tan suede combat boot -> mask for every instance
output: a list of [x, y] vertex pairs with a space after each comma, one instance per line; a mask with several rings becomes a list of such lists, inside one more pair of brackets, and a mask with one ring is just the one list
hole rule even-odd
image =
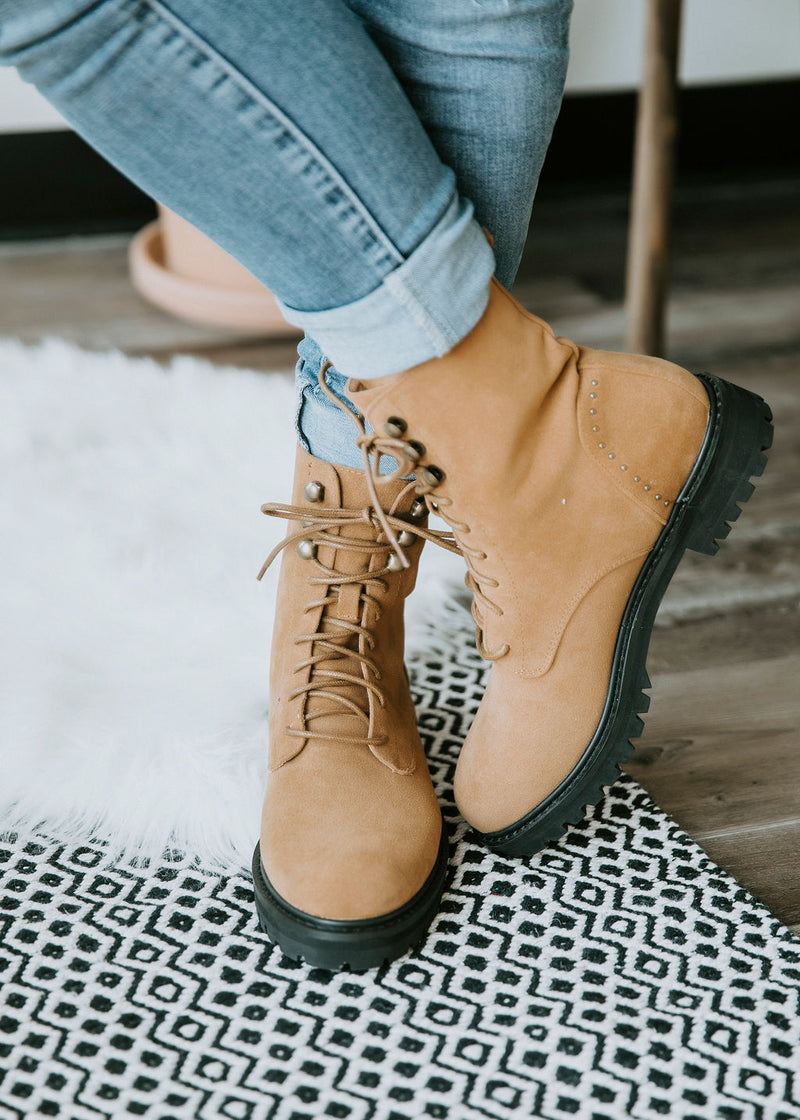
[[446, 356], [372, 383], [350, 382], [346, 391], [375, 431], [365, 446], [416, 466], [418, 492], [450, 525], [466, 559], [480, 654], [494, 662], [485, 696], [461, 752], [454, 786], [460, 811], [492, 847], [509, 854], [531, 854], [581, 816], [585, 806], [596, 802], [632, 749], [628, 738], [639, 734], [648, 703], [645, 658], [657, 606], [685, 549], [714, 553], [752, 490], [747, 478], [762, 473], [771, 436], [770, 411], [760, 398], [708, 375], [694, 375], [664, 360], [580, 348], [558, 337], [493, 281], [487, 311], [472, 332]]
[[[442, 819], [419, 738], [404, 662], [403, 602], [413, 587], [424, 536], [427, 510], [408, 481], [371, 483], [364, 472], [328, 464], [298, 449], [292, 506], [264, 505], [263, 512], [289, 520], [289, 534], [263, 567], [283, 548], [270, 672], [270, 768], [260, 836], [252, 864], [257, 908], [263, 929], [288, 955], [325, 968], [370, 968], [401, 954], [422, 938], [437, 910], [444, 883], [448, 854]], [[405, 549], [410, 567], [404, 570], [386, 537], [386, 529]], [[376, 493], [382, 506], [380, 522], [373, 511]]]

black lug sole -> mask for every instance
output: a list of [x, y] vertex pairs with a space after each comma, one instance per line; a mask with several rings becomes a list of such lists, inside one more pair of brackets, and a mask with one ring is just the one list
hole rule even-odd
[[693, 469], [675, 503], [669, 519], [642, 568], [625, 609], [618, 636], [606, 702], [601, 720], [582, 758], [560, 785], [537, 807], [510, 826], [495, 832], [477, 835], [480, 840], [495, 851], [514, 856], [532, 855], [583, 817], [586, 807], [598, 803], [634, 750], [630, 740], [640, 735], [644, 726], [640, 716], [648, 710], [651, 698], [643, 691], [651, 686], [645, 662], [657, 610], [685, 550], [714, 555], [755, 488], [749, 479], [762, 475], [773, 436], [771, 410], [761, 397], [706, 373], [697, 373], [710, 398], [710, 417], [705, 439]]
[[280, 896], [266, 877], [260, 855], [260, 845], [256, 845], [252, 865], [256, 909], [261, 929], [289, 958], [302, 961], [311, 966], [334, 970], [348, 969], [358, 971], [375, 968], [402, 955], [422, 941], [438, 911], [447, 875], [449, 851], [445, 830], [443, 826], [436, 862], [423, 887], [404, 905], [389, 913], [373, 918], [353, 920], [339, 920], [320, 918], [297, 909]]

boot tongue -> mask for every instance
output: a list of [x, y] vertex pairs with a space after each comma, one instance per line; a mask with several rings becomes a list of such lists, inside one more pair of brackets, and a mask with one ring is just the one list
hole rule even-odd
[[[360, 624], [363, 614], [363, 599], [364, 584], [356, 582], [341, 584], [338, 589], [338, 604], [328, 610], [328, 617], [332, 614], [338, 619]], [[336, 571], [346, 575], [358, 574], [371, 568], [380, 568], [385, 566], [383, 553], [373, 555], [369, 551], [353, 550], [341, 548], [335, 550], [335, 558], [332, 565]], [[339, 535], [344, 535], [349, 539], [375, 541], [375, 530], [373, 525], [365, 522], [345, 527]]]
[[[370, 710], [370, 698], [367, 689], [355, 683], [337, 681], [331, 674], [340, 674], [346, 677], [361, 677], [368, 682], [376, 684], [374, 674], [355, 656], [337, 656], [332, 653], [311, 670], [311, 678], [320, 690], [328, 692], [330, 696], [309, 694], [305, 707], [308, 730], [355, 739], [366, 737], [372, 729], [366, 721], [332, 698], [340, 696], [355, 704], [368, 718]], [[327, 591], [332, 601], [323, 611], [319, 626], [321, 632], [330, 634], [332, 641], [356, 652], [361, 644], [366, 657], [371, 657], [371, 651], [357, 633], [348, 634], [337, 622], [370, 626], [375, 612], [365, 605], [365, 584], [358, 580], [337, 585], [334, 578]], [[356, 511], [369, 509], [370, 502], [363, 472], [324, 463], [325, 495], [322, 505]], [[360, 574], [385, 568], [389, 544], [376, 553], [355, 547], [318, 546], [318, 558], [321, 564], [344, 576]], [[328, 530], [328, 535], [342, 537], [350, 541], [375, 542], [376, 529], [373, 523], [365, 520], [344, 525], [340, 530]], [[388, 509], [405, 487], [405, 482], [381, 484], [378, 491], [384, 509]], [[319, 584], [319, 599], [325, 595], [326, 589]], [[314, 654], [325, 651], [315, 642]], [[369, 590], [374, 594], [378, 589], [374, 584]]]
[[[336, 600], [324, 609], [319, 630], [331, 635], [332, 641], [354, 651], [359, 649], [359, 634], [347, 634], [346, 629], [335, 623], [342, 622], [360, 625], [365, 612], [363, 601], [364, 584], [356, 582], [330, 586], [330, 596]], [[306, 714], [310, 729], [352, 737], [364, 737], [368, 732], [366, 721], [328, 697], [311, 693], [307, 699]], [[319, 671], [352, 677], [364, 674], [363, 664], [354, 656], [336, 656], [332, 654], [311, 672], [319, 687], [337, 696], [342, 696], [353, 702], [368, 716], [369, 710], [367, 690], [353, 683], [337, 683], [333, 677], [323, 676]], [[371, 558], [368, 552], [332, 547], [320, 547], [318, 554], [321, 563], [344, 575], [359, 573], [365, 570]], [[335, 535], [367, 540], [374, 539], [374, 529], [365, 523], [345, 527]], [[316, 713], [332, 711], [330, 717], [312, 718]], [[315, 644], [314, 653], [321, 653], [321, 648]], [[365, 679], [370, 680], [373, 675], [368, 672]]]
[[[385, 549], [373, 553], [368, 547], [362, 550], [357, 547], [319, 547], [319, 560], [326, 566], [345, 576], [355, 575], [385, 568], [390, 546], [386, 543]], [[332, 587], [332, 593], [338, 593], [338, 603], [327, 608], [325, 617], [358, 624], [362, 623], [364, 611], [363, 594], [365, 585], [357, 580]], [[341, 508], [354, 511], [368, 510], [370, 503], [363, 472], [338, 467]], [[350, 523], [334, 534], [351, 542], [362, 540], [371, 544], [376, 541], [377, 532], [375, 524], [365, 519], [361, 521]], [[379, 485], [378, 493], [384, 509], [388, 509], [406, 485], [402, 482]]]

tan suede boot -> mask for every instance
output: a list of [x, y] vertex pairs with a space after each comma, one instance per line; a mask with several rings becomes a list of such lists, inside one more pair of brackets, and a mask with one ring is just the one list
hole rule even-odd
[[[427, 510], [408, 482], [378, 482], [382, 520], [376, 520], [365, 472], [331, 465], [298, 449], [292, 506], [264, 505], [263, 512], [289, 520], [289, 534], [264, 566], [283, 548], [270, 676], [270, 767], [260, 839], [252, 862], [257, 908], [263, 929], [288, 955], [325, 968], [370, 968], [401, 954], [422, 938], [437, 910], [444, 883], [448, 855], [441, 814], [420, 742], [404, 662], [403, 602], [413, 587], [424, 536]], [[405, 546], [410, 567], [404, 571], [386, 539], [384, 525]]]
[[480, 653], [494, 662], [486, 692], [459, 758], [454, 791], [461, 812], [492, 847], [512, 855], [535, 852], [598, 799], [631, 751], [629, 738], [639, 734], [647, 704], [645, 658], [657, 606], [686, 547], [712, 554], [752, 490], [747, 478], [762, 473], [771, 436], [770, 411], [760, 398], [708, 375], [695, 375], [663, 360], [580, 348], [558, 337], [493, 281], [488, 308], [474, 331], [446, 356], [373, 383], [349, 382], [348, 394], [375, 431], [365, 448], [416, 463], [418, 490], [451, 526], [467, 560]]

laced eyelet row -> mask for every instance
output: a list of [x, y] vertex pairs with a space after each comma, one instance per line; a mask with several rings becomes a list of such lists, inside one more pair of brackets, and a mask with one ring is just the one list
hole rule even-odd
[[[386, 565], [386, 572], [394, 572], [409, 567], [409, 562], [403, 550], [409, 528], [383, 509], [378, 493], [380, 482], [402, 479], [413, 473], [415, 477], [413, 483], [417, 496], [407, 516], [414, 524], [414, 533], [448, 550], [463, 556], [468, 568], [465, 582], [473, 594], [472, 613], [476, 623], [476, 640], [479, 652], [487, 660], [497, 660], [510, 650], [507, 644], [494, 651], [487, 650], [483, 641], [486, 611], [502, 616], [502, 609], [487, 596], [484, 587], [499, 587], [498, 581], [489, 575], [478, 571], [474, 564], [487, 559], [487, 553], [455, 539], [456, 533], [463, 537], [471, 532], [469, 526], [450, 517], [447, 512], [453, 501], [438, 491], [447, 478], [444, 470], [436, 464], [419, 464], [426, 456], [426, 447], [417, 440], [404, 438], [408, 432], [408, 423], [403, 417], [391, 416], [383, 423], [381, 432], [367, 432], [364, 417], [345, 408], [327, 384], [324, 376], [331, 363], [323, 363], [317, 378], [321, 389], [334, 405], [346, 411], [358, 430], [356, 442], [362, 453], [366, 480], [373, 512], [392, 551]], [[436, 513], [448, 524], [451, 533], [428, 529], [421, 525], [429, 511]], [[392, 474], [384, 476], [380, 473], [381, 457], [393, 458], [398, 465]]]
[[[409, 462], [416, 465], [426, 456], [426, 450], [425, 445], [414, 439], [406, 440], [402, 439], [408, 428], [407, 422], [403, 418], [392, 416], [383, 425], [384, 434], [393, 441], [398, 441], [401, 445], [401, 451], [405, 459]], [[445, 473], [440, 467], [430, 464], [422, 467], [420, 471], [421, 478], [429, 487], [434, 488], [441, 484], [445, 479]]]
[[[293, 644], [308, 648], [308, 655], [293, 667], [295, 675], [308, 671], [308, 680], [287, 695], [288, 702], [314, 697], [331, 702], [320, 711], [307, 713], [307, 703], [302, 706], [301, 727], [285, 727], [288, 736], [378, 747], [384, 744], [387, 736], [370, 734], [372, 705], [385, 706], [386, 700], [380, 685], [381, 671], [369, 653], [376, 645], [371, 629], [381, 616], [381, 596], [388, 588], [392, 573], [403, 570], [386, 541], [381, 522], [374, 509], [345, 509], [321, 506], [323, 484], [311, 481], [303, 490], [304, 499], [318, 508], [267, 503], [261, 507], [265, 514], [301, 524], [297, 532], [288, 534], [271, 552], [258, 575], [259, 580], [282, 550], [295, 544], [296, 553], [309, 565], [308, 586], [319, 589], [304, 608], [304, 614], [321, 611], [317, 630], [296, 636]], [[356, 715], [364, 724], [364, 735], [336, 735], [314, 728], [313, 720], [329, 713]], [[340, 591], [345, 585], [360, 585], [359, 601], [364, 608], [359, 622], [340, 619], [326, 609], [338, 604]], [[354, 573], [340, 572], [320, 559], [321, 550], [356, 552], [365, 556], [364, 568]], [[391, 510], [383, 513], [397, 531], [397, 537], [408, 547], [429, 530], [419, 524], [419, 508], [411, 531], [408, 521]], [[347, 534], [348, 526], [363, 525], [366, 520], [373, 527], [371, 538]], [[357, 703], [351, 698], [354, 689], [363, 691], [363, 701]], [[396, 501], [405, 501], [412, 482]], [[370, 569], [372, 558], [378, 556], [379, 567]], [[333, 669], [325, 665], [333, 660], [340, 663]]]
[[[439, 493], [433, 495], [447, 478], [442, 468], [433, 464], [418, 465], [427, 452], [425, 446], [416, 440], [404, 438], [408, 430], [408, 423], [403, 417], [391, 416], [383, 423], [383, 438], [374, 433], [359, 441], [364, 450], [376, 455], [376, 462], [371, 464], [368, 453], [365, 457], [365, 468], [378, 469], [381, 455], [392, 455], [400, 464], [401, 458], [415, 468], [416, 488], [427, 509], [438, 514], [456, 535], [462, 538], [471, 532], [470, 526], [449, 516], [447, 511], [452, 502], [447, 496]], [[486, 593], [485, 587], [497, 588], [499, 584], [497, 580], [487, 574], [478, 571], [474, 563], [488, 559], [486, 552], [469, 546], [460, 538], [458, 545], [468, 567], [465, 583], [473, 595], [472, 612], [476, 625], [476, 644], [481, 655], [488, 660], [497, 660], [509, 651], [507, 643], [497, 650], [491, 651], [485, 645], [483, 638], [486, 625], [486, 611], [502, 617], [503, 611]], [[405, 474], [406, 468], [400, 465], [395, 475]], [[403, 543], [399, 536], [398, 543]]]

